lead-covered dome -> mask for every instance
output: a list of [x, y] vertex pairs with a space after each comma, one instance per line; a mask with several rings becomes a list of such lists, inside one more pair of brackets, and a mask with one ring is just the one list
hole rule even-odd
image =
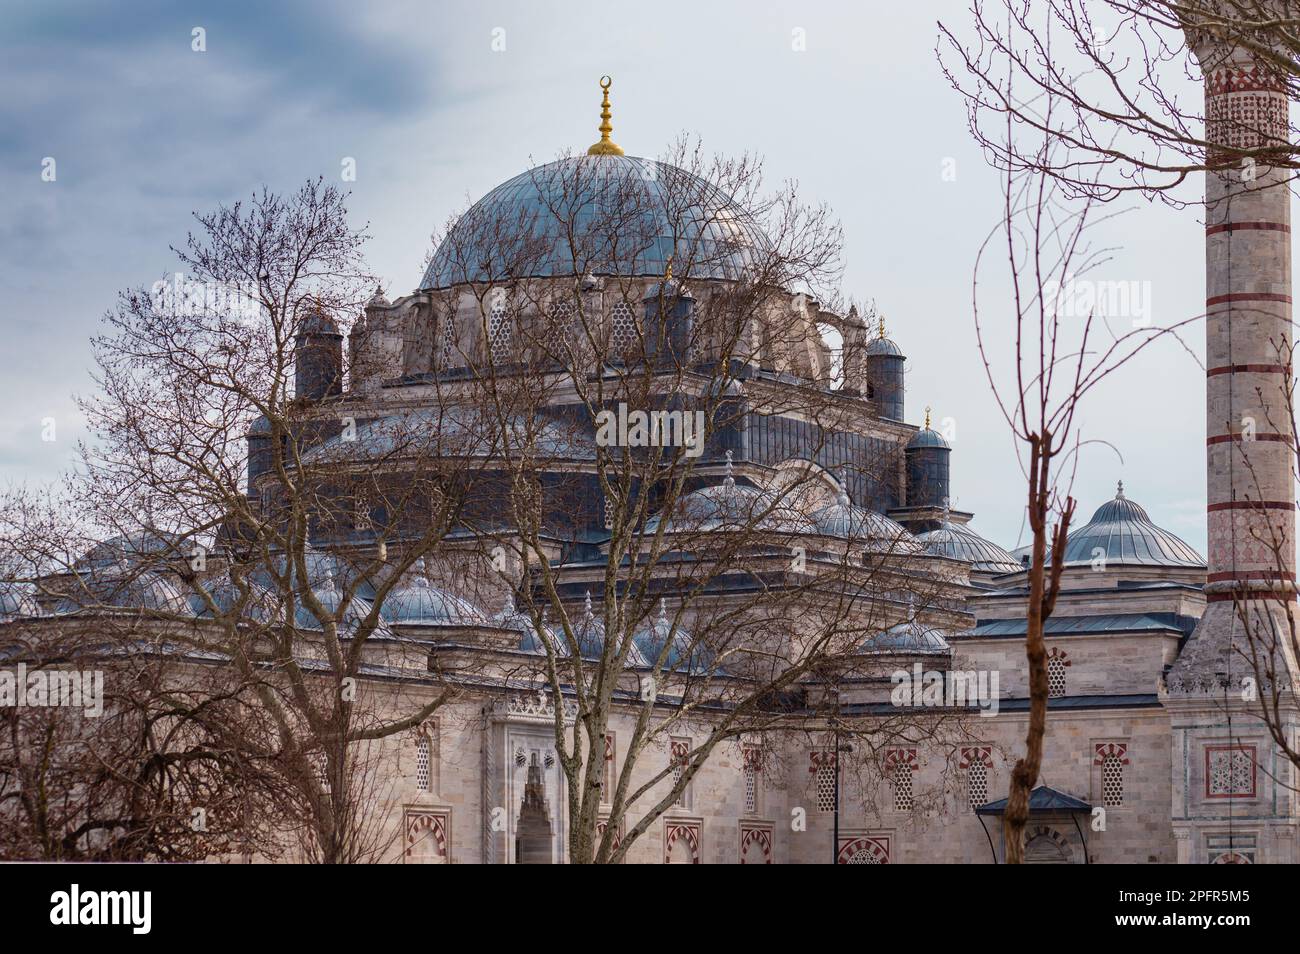
[[946, 521], [939, 528], [919, 534], [918, 538], [933, 554], [970, 563], [973, 571], [996, 574], [1020, 571], [1024, 567], [1012, 554], [996, 544], [982, 537], [967, 527]]
[[564, 158], [538, 166], [497, 186], [462, 215], [436, 250], [420, 285], [421, 291], [466, 283], [593, 274], [662, 277], [672, 267], [687, 278], [739, 279], [771, 244], [760, 227], [719, 187], [681, 168], [657, 160], [617, 155], [585, 155]]
[[1195, 549], [1173, 534], [1155, 525], [1141, 506], [1125, 497], [1122, 482], [1118, 486], [1116, 497], [1099, 507], [1088, 523], [1069, 534], [1064, 557], [1065, 565], [1089, 564], [1101, 557], [1108, 563], [1167, 566], [1205, 567], [1205, 561]]

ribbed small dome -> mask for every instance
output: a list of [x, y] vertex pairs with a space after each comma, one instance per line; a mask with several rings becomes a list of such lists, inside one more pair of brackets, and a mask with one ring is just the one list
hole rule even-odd
[[1098, 508], [1088, 523], [1069, 534], [1064, 557], [1064, 565], [1090, 564], [1101, 556], [1109, 563], [1162, 566], [1204, 567], [1206, 561], [1188, 544], [1173, 534], [1155, 525], [1140, 505], [1124, 496], [1122, 481], [1115, 497]]
[[900, 524], [888, 517], [853, 505], [845, 492], [841, 489], [835, 502], [814, 514], [813, 519], [821, 533], [865, 544], [872, 552], [889, 553], [916, 553], [922, 550], [920, 543]]
[[893, 626], [884, 632], [865, 640], [858, 651], [862, 653], [939, 654], [946, 654], [951, 651], [946, 632], [939, 628], [923, 623], [917, 618]]
[[547, 644], [560, 656], [567, 656], [567, 647], [563, 638], [543, 620], [540, 629], [529, 615], [517, 608], [513, 596], [508, 596], [502, 611], [493, 617], [492, 622], [497, 628], [516, 631], [521, 634], [518, 649], [523, 652], [545, 656]]
[[634, 635], [634, 642], [644, 666], [651, 667], [658, 663], [662, 651], [667, 647], [662, 666], [664, 670], [697, 673], [708, 672], [712, 660], [711, 656], [702, 645], [695, 645], [695, 641], [690, 633], [679, 627], [675, 632], [668, 617], [665, 603], [661, 598], [656, 618]]
[[381, 617], [391, 624], [431, 626], [482, 626], [491, 625], [487, 615], [465, 599], [432, 585], [425, 575], [425, 566], [422, 559], [416, 562], [407, 578], [390, 592], [381, 607]]
[[661, 522], [667, 520], [666, 532], [691, 532], [713, 530], [744, 530], [798, 534], [816, 534], [818, 529], [814, 522], [768, 491], [746, 485], [737, 484], [731, 473], [731, 461], [729, 451], [726, 476], [721, 484], [708, 486], [684, 495], [673, 504], [670, 514], [660, 514], [650, 518], [644, 527], [647, 534], [656, 532]]
[[88, 573], [81, 571], [66, 596], [55, 608], [58, 614], [76, 613], [83, 610], [109, 608], [143, 610], [164, 613], [186, 612], [189, 608], [188, 601], [176, 583], [160, 573], [149, 570], [142, 570], [125, 560], [111, 567], [98, 567]]
[[863, 352], [867, 356], [905, 357], [898, 345], [889, 338], [875, 337], [867, 344]]
[[946, 439], [938, 432], [928, 427], [918, 431], [907, 444], [907, 449], [934, 448], [951, 449]]
[[[332, 573], [327, 573], [322, 581], [314, 584], [312, 588], [313, 595], [331, 617], [337, 616], [344, 594], [335, 583]], [[364, 621], [371, 611], [371, 604], [366, 600], [354, 595], [339, 626], [340, 633], [345, 635], [351, 632]], [[322, 631], [323, 626], [320, 620], [299, 600], [295, 611], [295, 624], [298, 629], [312, 631]], [[382, 616], [371, 635], [387, 635], [388, 631]]]
[[[569, 641], [562, 627], [544, 624], [540, 633], [527, 616], [517, 611], [512, 599], [501, 615], [497, 617], [498, 625], [521, 631], [522, 635], [519, 647], [521, 651], [542, 655], [547, 654], [543, 640], [550, 643], [557, 655], [564, 657], [569, 656]], [[606, 636], [603, 624], [594, 611], [590, 592], [587, 592], [583, 608], [576, 612], [570, 611], [569, 619], [582, 659], [598, 659], [602, 654]], [[645, 668], [648, 664], [638, 648], [634, 637], [626, 662], [627, 668]]]
[[[231, 614], [240, 606], [241, 596], [238, 588], [228, 579], [204, 581], [203, 586], [216, 610], [215, 614], [204, 595], [196, 591], [188, 596], [188, 605], [195, 618], [210, 619]], [[268, 623], [280, 618], [280, 603], [275, 594], [262, 585], [250, 581], [247, 585], [248, 593], [242, 605], [241, 617], [258, 623]]]
[[972, 569], [977, 572], [994, 573], [1016, 572], [1023, 569], [1022, 564], [1006, 550], [982, 537], [967, 527], [945, 522], [940, 528], [922, 533], [917, 537], [932, 553], [972, 564]]

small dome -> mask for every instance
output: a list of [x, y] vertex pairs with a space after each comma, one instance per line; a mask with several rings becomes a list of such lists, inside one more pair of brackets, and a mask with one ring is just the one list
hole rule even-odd
[[[332, 573], [327, 573], [322, 581], [313, 585], [312, 590], [313, 595], [330, 616], [337, 616], [344, 594], [337, 586]], [[350, 601], [346, 612], [339, 628], [341, 635], [351, 632], [364, 621], [371, 611], [371, 604], [355, 594]], [[323, 629], [322, 623], [300, 599], [296, 602], [295, 625], [299, 630], [319, 631]], [[371, 635], [388, 634], [382, 615]]]
[[[420, 285], [421, 290], [448, 287], [470, 281], [572, 276], [574, 269], [617, 270], [621, 275], [660, 277], [667, 274], [670, 262], [692, 263], [690, 278], [738, 279], [771, 243], [758, 225], [746, 217], [733, 200], [713, 184], [675, 166], [649, 159], [615, 155], [585, 155], [560, 159], [529, 170], [494, 188], [460, 217], [436, 251]], [[568, 221], [577, 225], [575, 236], [566, 235]]]
[[666, 645], [667, 649], [662, 665], [663, 670], [700, 674], [708, 672], [712, 663], [712, 656], [703, 645], [694, 645], [695, 641], [690, 633], [679, 627], [673, 632], [672, 622], [668, 618], [665, 602], [661, 598], [656, 618], [634, 635], [634, 642], [645, 667], [655, 667]]
[[508, 596], [502, 611], [493, 617], [492, 623], [499, 628], [519, 632], [521, 636], [518, 649], [523, 652], [545, 656], [547, 643], [561, 656], [567, 656], [567, 648], [562, 635], [558, 635], [553, 628], [547, 625], [544, 618], [540, 630], [529, 615], [517, 608], [513, 596]]
[[882, 356], [895, 357], [905, 357], [898, 345], [890, 339], [881, 337], [874, 337], [866, 346], [863, 352], [866, 357]]
[[951, 449], [945, 438], [938, 432], [928, 427], [919, 430], [911, 439], [905, 447], [909, 450], [927, 448], [934, 448]]
[[0, 622], [9, 621], [14, 619], [35, 617], [43, 615], [41, 608], [33, 596], [32, 589], [29, 585], [10, 581], [0, 581]]
[[[216, 613], [202, 594], [196, 591], [188, 596], [187, 601], [190, 611], [196, 618], [211, 619], [230, 614], [240, 605], [241, 597], [238, 587], [229, 579], [204, 581], [203, 586], [216, 609]], [[251, 581], [247, 583], [248, 594], [242, 605], [241, 617], [264, 625], [280, 618], [280, 603], [275, 594], [260, 584]]]
[[[519, 646], [521, 651], [542, 655], [546, 655], [546, 648], [542, 642], [543, 638], [553, 646], [558, 656], [567, 657], [569, 653], [568, 639], [562, 627], [546, 625], [544, 619], [541, 633], [527, 615], [517, 612], [512, 599], [498, 619], [499, 625], [520, 630], [523, 634]], [[570, 613], [570, 622], [583, 659], [597, 659], [601, 656], [605, 641], [605, 630], [602, 622], [594, 613], [590, 591], [585, 596], [584, 608], [576, 614]], [[648, 665], [637, 646], [634, 638], [626, 664], [628, 668], [644, 668]]]
[[93, 610], [107, 608], [143, 610], [164, 613], [186, 612], [190, 608], [187, 599], [175, 582], [158, 572], [142, 570], [124, 561], [111, 567], [98, 567], [88, 573], [79, 573], [69, 593], [56, 607], [56, 614], [72, 614], [88, 609]]
[[1015, 572], [1023, 569], [1022, 563], [1000, 546], [985, 539], [966, 526], [959, 526], [947, 521], [940, 528], [919, 534], [917, 538], [934, 554], [972, 564], [972, 570], [976, 572], [995, 573]]
[[74, 569], [78, 571], [114, 570], [121, 565], [138, 565], [145, 562], [155, 563], [188, 554], [184, 539], [179, 535], [153, 530], [145, 530], [136, 533], [111, 538], [95, 545], [76, 562]]
[[914, 617], [910, 620], [896, 625], [877, 635], [866, 639], [859, 648], [859, 653], [934, 654], [947, 654], [951, 650], [946, 632], [937, 627], [931, 626]]
[[922, 548], [916, 539], [901, 525], [887, 516], [857, 507], [851, 503], [847, 494], [841, 488], [836, 501], [814, 514], [813, 519], [821, 533], [866, 544], [872, 552], [887, 553], [918, 553]]
[[250, 424], [246, 436], [252, 437], [257, 436], [270, 436], [272, 432], [270, 421], [265, 415], [259, 415]]
[[662, 521], [667, 520], [666, 532], [693, 532], [715, 530], [744, 530], [798, 534], [816, 534], [819, 530], [813, 522], [769, 492], [752, 486], [737, 484], [731, 472], [731, 452], [727, 451], [727, 474], [722, 484], [706, 486], [683, 496], [674, 503], [671, 514], [660, 514], [650, 518], [645, 525], [645, 533], [655, 533]]
[[1099, 507], [1089, 522], [1069, 534], [1064, 556], [1064, 565], [1090, 564], [1101, 555], [1109, 563], [1138, 565], [1204, 567], [1206, 562], [1192, 547], [1179, 538], [1154, 524], [1142, 506], [1124, 497], [1122, 482], [1118, 486], [1116, 497]]
[[426, 577], [424, 561], [420, 559], [415, 563], [407, 579], [390, 591], [381, 608], [381, 617], [391, 624], [431, 626], [484, 626], [491, 625], [487, 615], [465, 599], [432, 585]]

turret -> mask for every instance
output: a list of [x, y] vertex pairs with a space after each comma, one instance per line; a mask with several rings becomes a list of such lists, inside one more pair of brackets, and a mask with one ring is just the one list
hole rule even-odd
[[867, 398], [874, 402], [880, 417], [897, 421], [904, 420], [904, 371], [905, 357], [900, 348], [886, 336], [883, 313], [879, 321], [878, 335], [865, 347], [863, 361]]
[[930, 427], [930, 409], [926, 408], [925, 426], [909, 442], [905, 449], [907, 494], [907, 508], [945, 506], [949, 495], [949, 473], [951, 448], [943, 436]]
[[336, 323], [321, 311], [314, 311], [306, 316], [295, 335], [295, 395], [301, 400], [318, 401], [341, 395], [343, 382], [342, 336]]
[[263, 414], [252, 422], [246, 435], [248, 453], [247, 478], [247, 492], [252, 495], [257, 478], [272, 468], [272, 429], [269, 421]]

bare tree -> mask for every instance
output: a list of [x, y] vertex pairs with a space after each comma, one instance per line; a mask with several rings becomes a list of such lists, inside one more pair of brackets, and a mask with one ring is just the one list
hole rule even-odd
[[[1022, 863], [1030, 794], [1040, 775], [1047, 715], [1048, 683], [1043, 625], [1052, 614], [1060, 589], [1064, 552], [1076, 504], [1069, 492], [1082, 443], [1077, 414], [1085, 397], [1141, 349], [1163, 335], [1176, 333], [1183, 323], [1165, 327], [1116, 327], [1091, 307], [1079, 315], [1064, 307], [1076, 286], [1105, 261], [1109, 250], [1092, 246], [1090, 229], [1102, 220], [1094, 215], [1096, 199], [1085, 193], [1080, 199], [1058, 179], [1041, 171], [1055, 146], [1050, 140], [1039, 144], [1045, 158], [1029, 169], [1005, 172], [1003, 219], [982, 246], [976, 264], [972, 300], [978, 341], [988, 380], [1005, 421], [1017, 440], [1027, 485], [1027, 517], [1032, 539], [1027, 567], [1026, 642], [1030, 704], [1024, 751], [1012, 770], [1004, 828], [1007, 863]], [[980, 303], [985, 257], [991, 254], [1006, 258], [1010, 308], [1000, 300], [995, 308]], [[1010, 373], [1004, 376], [989, 339], [990, 309], [1000, 327], [1008, 310], [1014, 333]]]
[[[199, 229], [176, 254], [189, 273], [184, 287], [157, 286], [125, 293], [96, 344], [100, 393], [81, 402], [97, 437], [72, 488], [90, 526], [150, 545], [96, 574], [75, 563], [65, 566], [67, 597], [88, 613], [107, 606], [146, 574], [165, 574], [191, 594], [182, 600], [153, 600], [146, 613], [155, 624], [171, 624], [174, 640], [189, 651], [215, 654], [238, 685], [249, 687], [273, 731], [254, 731], [236, 741], [244, 754], [277, 766], [297, 797], [312, 857], [331, 863], [372, 859], [382, 848], [367, 832], [370, 798], [359, 791], [373, 775], [368, 745], [417, 728], [453, 696], [453, 690], [417, 653], [402, 663], [425, 675], [407, 687], [370, 679], [376, 665], [390, 658], [395, 643], [380, 613], [386, 600], [440, 545], [455, 520], [461, 497], [444, 461], [450, 442], [473, 440], [460, 430], [450, 437], [436, 419], [383, 421], [361, 432], [368, 449], [366, 467], [348, 466], [335, 451], [355, 440], [359, 423], [335, 413], [343, 388], [342, 335], [376, 285], [360, 258], [366, 236], [348, 223], [344, 195], [317, 180], [286, 197], [263, 191], [248, 201], [196, 217]], [[390, 479], [400, 461], [402, 478]]]
[[[1073, 195], [1082, 193], [1104, 201], [1129, 193], [1160, 196], [1174, 202], [1201, 202], [1180, 188], [1196, 173], [1225, 165], [1244, 167], [1259, 165], [1288, 170], [1300, 167], [1295, 125], [1284, 138], [1271, 134], [1275, 118], [1262, 112], [1207, 117], [1199, 95], [1202, 67], [1193, 55], [1188, 37], [1202, 37], [1249, 52], [1258, 65], [1256, 74], [1241, 80], [1283, 91], [1293, 99], [1300, 79], [1300, 7], [1286, 0], [972, 0], [970, 29], [940, 23], [939, 57], [949, 81], [966, 101], [970, 131], [996, 167], [1049, 174]], [[1003, 134], [1008, 122], [1028, 134], [1009, 138]], [[1055, 147], [1045, 153], [1036, 143], [1051, 140]]]

